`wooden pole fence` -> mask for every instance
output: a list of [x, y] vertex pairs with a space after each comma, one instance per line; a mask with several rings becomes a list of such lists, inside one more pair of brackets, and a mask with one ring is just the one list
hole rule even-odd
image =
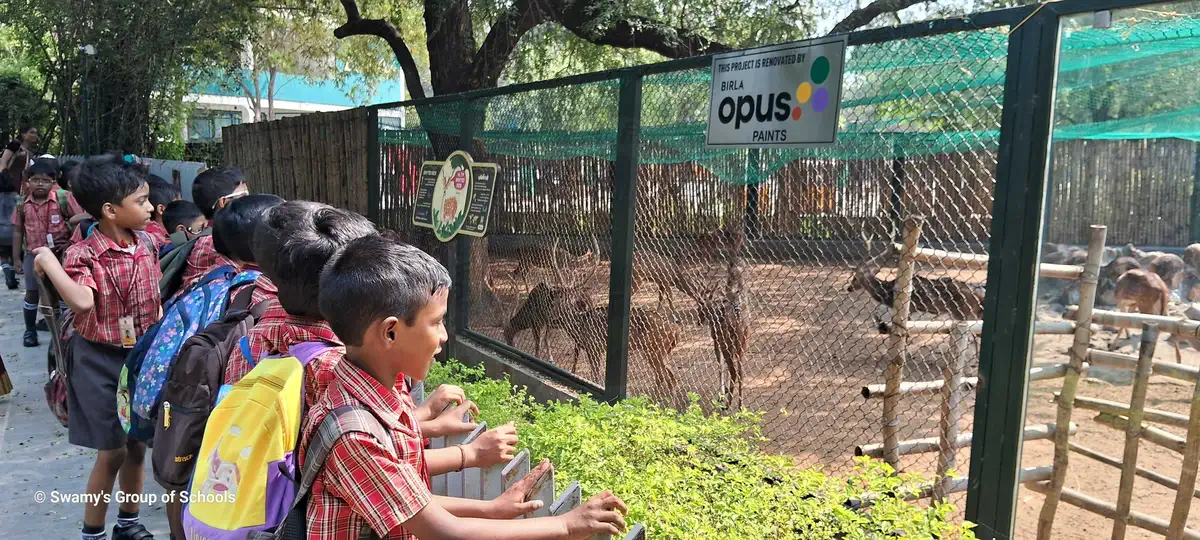
[[[939, 320], [924, 320], [922, 321], [909, 321], [906, 328], [909, 334], [949, 334], [957, 324], [966, 323], [971, 334], [982, 334], [983, 320], [971, 321]], [[1069, 335], [1074, 333], [1076, 326], [1075, 321], [1037, 321], [1034, 330], [1036, 334], [1057, 335]]]
[[[954, 252], [928, 248], [918, 248], [913, 254], [914, 260], [918, 262], [969, 269], [987, 269], [988, 263], [988, 255]], [[1039, 266], [1039, 277], [1077, 280], [1081, 278], [1083, 271], [1083, 267], [1076, 265], [1065, 265], [1044, 263]], [[893, 244], [893, 248], [899, 252], [903, 250], [903, 244]]]
[[[1071, 443], [1070, 446], [1071, 451], [1105, 464], [1109, 465], [1118, 469], [1122, 469], [1126, 466], [1121, 460], [1101, 453], [1086, 447]], [[1180, 490], [1180, 485], [1179, 480], [1139, 467], [1134, 465], [1135, 475], [1173, 490]], [[1193, 489], [1193, 497], [1200, 498], [1200, 490]]]
[[[899, 455], [908, 455], [933, 452], [940, 450], [940, 437], [924, 438], [899, 441], [896, 450]], [[1057, 430], [1054, 424], [1041, 424], [1043, 425], [1025, 426], [1023, 440], [1028, 441], [1048, 439], [1053, 437]], [[876, 458], [881, 458], [884, 454], [884, 445], [879, 443], [855, 446], [855, 456], [864, 456]], [[962, 448], [970, 446], [973, 435], [970, 431], [957, 436], [953, 444], [953, 448]], [[1069, 427], [1070, 433], [1075, 433], [1078, 427], [1072, 423]]]
[[[1146, 397], [1152, 362], [1158, 338], [1158, 327], [1151, 324], [1143, 325], [1140, 348], [1127, 423], [1123, 459], [1126, 464], [1135, 465], [1137, 461]], [[1135, 476], [1135, 467], [1125, 467], [1121, 471], [1116, 512], [1112, 536], [1113, 540], [1123, 540], [1126, 532], [1127, 520], [1131, 507]]]
[[[1077, 396], [1075, 400], [1075, 407], [1115, 415], [1126, 415], [1130, 409], [1130, 404], [1081, 396]], [[1191, 424], [1189, 418], [1183, 415], [1166, 411], [1147, 408], [1143, 410], [1144, 415], [1143, 419], [1146, 421], [1178, 427], [1187, 427]], [[1053, 399], [1057, 402], [1060, 398], [1060, 393], [1055, 393]]]
[[[1117, 512], [1115, 504], [1095, 498], [1071, 489], [1062, 488], [1058, 489], [1058, 500], [1114, 520]], [[1168, 522], [1159, 518], [1131, 510], [1127, 519], [1130, 525], [1159, 534], [1166, 535], [1169, 527]], [[1031, 490], [1048, 496], [1050, 488], [1047, 482], [1035, 482], [1026, 484]], [[1184, 529], [1182, 538], [1190, 540], [1200, 540], [1200, 533], [1189, 529]]]
[[[937, 394], [941, 392], [945, 384], [944, 379], [934, 381], [910, 382], [903, 382], [898, 389], [899, 393], [906, 396]], [[1064, 376], [1068, 368], [1068, 364], [1051, 364], [1030, 368], [1029, 377], [1030, 382], [1060, 378]], [[886, 393], [886, 384], [873, 384], [862, 387], [861, 392], [862, 396], [867, 399], [881, 399]], [[965, 389], [974, 389], [978, 383], [978, 377], [965, 377], [960, 380], [961, 386]], [[1088, 367], [1085, 363], [1085, 372]]]
[[914, 271], [913, 254], [919, 242], [923, 220], [921, 216], [910, 216], [905, 222], [904, 240], [896, 279], [894, 283], [895, 293], [893, 308], [892, 330], [889, 336], [888, 362], [883, 412], [883, 424], [882, 429], [884, 441], [883, 459], [895, 469], [899, 470], [899, 401], [901, 396], [899, 389], [902, 382], [907, 353], [908, 337], [907, 329]]
[[[1054, 437], [1055, 448], [1053, 462], [1054, 472], [1047, 486], [1046, 496], [1038, 521], [1037, 540], [1049, 540], [1059, 500], [1064, 486], [1069, 460], [1069, 430], [1058, 430]], [[1070, 425], [1078, 383], [1088, 354], [1091, 336], [1091, 324], [1079, 324], [1076, 329], [1069, 357], [1070, 368], [1064, 377], [1062, 392], [1063, 399], [1058, 404], [1055, 423], [1059, 425]], [[1104, 250], [1107, 229], [1100, 225], [1092, 225], [1086, 261], [1080, 280], [1080, 301], [1077, 321], [1091, 321], [1095, 300], [1099, 272]]]
[[951, 333], [951, 342], [952, 350], [947, 364], [943, 370], [944, 383], [941, 391], [940, 430], [938, 467], [934, 479], [932, 497], [935, 502], [942, 502], [951, 491], [953, 479], [949, 477], [949, 471], [956, 469], [957, 450], [953, 445], [959, 434], [959, 421], [962, 415], [963, 393], [963, 372], [970, 349], [970, 333], [966, 323], [961, 323]]
[[[1186, 443], [1185, 439], [1153, 426], [1143, 426], [1140, 432], [1140, 438], [1172, 451], [1183, 454], [1185, 449]], [[1100, 413], [1094, 420], [1099, 423], [1119, 431], [1127, 431], [1129, 420], [1125, 416]]]
[[[1137, 357], [1125, 354], [1091, 349], [1088, 353], [1088, 362], [1093, 365], [1129, 371], [1136, 371]], [[1200, 380], [1200, 369], [1195, 366], [1162, 362], [1152, 362], [1152, 374], [1194, 383]]]
[[1195, 385], [1190, 410], [1190, 419], [1184, 451], [1184, 457], [1180, 477], [1180, 488], [1177, 492], [1167, 539], [1181, 539], [1190, 509], [1191, 498], [1185, 495], [1194, 492], [1197, 478], [1197, 471], [1200, 464], [1200, 384]]

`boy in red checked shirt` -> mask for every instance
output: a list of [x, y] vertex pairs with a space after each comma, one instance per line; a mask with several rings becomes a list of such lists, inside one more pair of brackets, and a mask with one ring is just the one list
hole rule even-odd
[[[34, 272], [47, 276], [73, 313], [72, 368], [69, 377], [67, 405], [70, 410], [68, 432], [70, 443], [99, 451], [87, 483], [89, 502], [84, 510], [82, 540], [105, 540], [105, 518], [114, 482], [119, 478], [121, 491], [130, 495], [142, 495], [145, 473], [145, 443], [128, 439], [117, 416], [116, 392], [118, 379], [127, 354], [140, 336], [162, 316], [158, 284], [161, 275], [153, 241], [142, 231], [150, 220], [149, 189], [141, 172], [115, 155], [92, 158], [82, 165], [73, 184], [75, 196], [88, 213], [99, 219], [97, 228], [85, 241], [67, 248], [62, 264], [48, 246], [37, 248]], [[152, 535], [139, 523], [137, 499], [128, 496], [120, 505], [117, 523], [113, 530], [113, 540], [152, 540]]]
[[[334, 366], [334, 381], [307, 414], [301, 429], [300, 464], [304, 466], [305, 452], [328, 414], [344, 406], [364, 407], [391, 435], [387, 441], [362, 432], [345, 433], [335, 441], [311, 489], [306, 521], [309, 540], [355, 540], [368, 531], [382, 538], [435, 540], [455, 538], [485, 538], [503, 540], [581, 539], [600, 534], [615, 535], [624, 529], [625, 503], [607, 491], [592, 498], [582, 506], [562, 516], [516, 520], [511, 519], [540, 508], [544, 501], [525, 501], [523, 491], [511, 489], [490, 502], [431, 495], [427, 484], [429, 468], [412, 400], [395, 385], [404, 375], [422, 381], [447, 337], [444, 322], [450, 279], [447, 270], [430, 256], [413, 247], [374, 235], [353, 240], [324, 270], [320, 281], [320, 309], [332, 328], [346, 343], [342, 359]], [[547, 470], [548, 461], [538, 467]]]
[[[194, 180], [192, 188], [193, 201], [201, 210], [210, 226], [217, 211], [223, 208], [232, 201], [249, 193], [242, 170], [234, 168], [216, 168], [206, 170]], [[196, 238], [187, 260], [187, 264], [179, 290], [184, 290], [215, 268], [225, 265], [232, 265], [232, 261], [215, 250], [210, 229]]]
[[13, 260], [23, 269], [25, 292], [23, 311], [25, 326], [23, 341], [24, 347], [35, 347], [39, 345], [36, 323], [39, 293], [33, 269], [34, 259], [32, 252], [42, 247], [48, 247], [56, 254], [61, 254], [68, 246], [71, 232], [68, 223], [73, 215], [84, 212], [76, 205], [60, 203], [55, 185], [57, 171], [51, 161], [38, 159], [24, 171], [27, 195], [15, 209], [11, 218], [13, 225]]
[[150, 175], [148, 179], [150, 203], [154, 208], [150, 222], [144, 231], [155, 241], [157, 249], [170, 243], [169, 233], [163, 222], [163, 214], [166, 208], [171, 202], [182, 199], [181, 190], [174, 185], [157, 175]]

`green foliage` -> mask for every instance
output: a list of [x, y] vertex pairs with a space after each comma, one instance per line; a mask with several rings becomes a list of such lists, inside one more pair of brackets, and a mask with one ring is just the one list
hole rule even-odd
[[[459, 384], [480, 409], [480, 419], [492, 425], [516, 421], [523, 448], [528, 448], [535, 461], [548, 457], [556, 467], [556, 481], [561, 487], [574, 480], [580, 481], [586, 496], [608, 488], [630, 504], [629, 522], [645, 523], [652, 538], [793, 539], [955, 538], [972, 539], [971, 525], [959, 526], [950, 522], [953, 506], [945, 503], [928, 509], [899, 498], [922, 482], [920, 475], [897, 474], [885, 463], [864, 459], [858, 460], [852, 473], [840, 479], [819, 470], [795, 467], [789, 458], [760, 452], [759, 416], [746, 410], [730, 416], [706, 415], [695, 401], [683, 414], [654, 405], [644, 398], [633, 398], [611, 406], [583, 397], [576, 403], [535, 404], [522, 389], [514, 389], [507, 380], [488, 379], [481, 368], [471, 368], [453, 361], [433, 366], [425, 387], [432, 389], [441, 383]], [[873, 493], [874, 502], [867, 510], [852, 510], [845, 502]]]

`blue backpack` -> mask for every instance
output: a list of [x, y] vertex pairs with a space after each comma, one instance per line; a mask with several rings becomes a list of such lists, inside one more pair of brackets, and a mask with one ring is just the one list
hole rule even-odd
[[233, 288], [254, 282], [261, 274], [257, 271], [236, 272], [232, 266], [222, 266], [211, 271], [195, 284], [165, 304], [163, 317], [142, 336], [128, 355], [120, 376], [117, 394], [118, 415], [128, 435], [139, 440], [149, 440], [153, 435], [154, 421], [164, 387], [174, 363], [185, 341], [211, 324], [221, 319], [229, 303], [230, 292]]

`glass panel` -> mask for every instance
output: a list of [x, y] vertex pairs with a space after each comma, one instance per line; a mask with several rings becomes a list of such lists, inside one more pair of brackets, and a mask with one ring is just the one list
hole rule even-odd
[[[1174, 317], [1193, 316], [1191, 287], [1197, 283], [1196, 260], [1184, 261], [1186, 247], [1200, 238], [1195, 216], [1200, 208], [1194, 190], [1199, 178], [1197, 144], [1200, 128], [1200, 2], [1177, 2], [1111, 12], [1111, 25], [1105, 15], [1083, 14], [1062, 20], [1050, 173], [1043, 230], [1042, 263], [1085, 264], [1091, 225], [1107, 226], [1107, 247], [1103, 252], [1095, 309], [1163, 313], [1161, 298], [1167, 296], [1166, 312]], [[1124, 462], [1125, 430], [1099, 412], [1101, 400], [1126, 411], [1133, 397], [1135, 374], [1132, 369], [1113, 369], [1093, 358], [1089, 372], [1079, 383], [1071, 419], [1078, 429], [1071, 437], [1064, 485], [1070, 492], [1117, 504], [1122, 470], [1103, 461]], [[1093, 538], [1110, 536], [1114, 521], [1074, 506], [1066, 496], [1057, 504], [1052, 527], [1053, 538]], [[1083, 285], [1074, 280], [1039, 279], [1037, 322], [1052, 323], [1072, 319]], [[1157, 375], [1148, 378], [1146, 407], [1187, 418], [1195, 384]], [[1169, 522], [1175, 501], [1175, 490], [1137, 476], [1131, 492], [1132, 510]], [[1054, 396], [1064, 391], [1063, 377], [1030, 382], [1026, 429], [1055, 422], [1059, 407]], [[1177, 480], [1183, 463], [1179, 453], [1142, 440], [1135, 466]], [[1092, 350], [1118, 353], [1131, 360], [1138, 356], [1140, 328], [1131, 329], [1133, 337], [1121, 336], [1113, 327], [1100, 325], [1089, 335]], [[1074, 336], [1037, 334], [1030, 353], [1035, 366], [1067, 363]], [[1046, 498], [1025, 486], [1019, 496], [1015, 537], [1035, 538]], [[1030, 469], [1054, 464], [1054, 440], [1026, 440], [1021, 467]], [[1164, 331], [1156, 345], [1154, 361], [1176, 366], [1176, 352]], [[1163, 423], [1164, 416], [1145, 423], [1176, 437], [1185, 437], [1184, 420]], [[1184, 344], [1181, 363], [1193, 373], [1200, 362], [1200, 352]], [[1127, 538], [1162, 537], [1130, 525]], [[1200, 531], [1200, 514], [1193, 512], [1188, 526]], [[1127, 305], [1123, 301], [1137, 298], [1150, 301]], [[1143, 265], [1150, 272], [1124, 270]]]

